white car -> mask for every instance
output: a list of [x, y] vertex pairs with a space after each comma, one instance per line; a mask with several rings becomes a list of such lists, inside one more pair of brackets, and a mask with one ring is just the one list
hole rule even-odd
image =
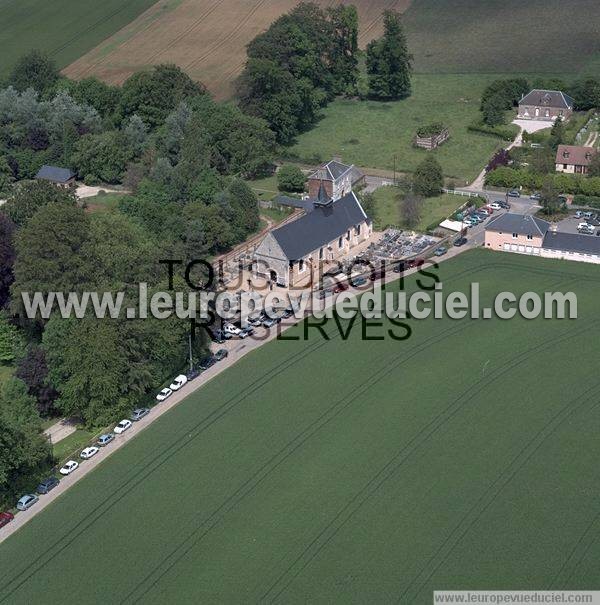
[[500, 203], [494, 202], [489, 205], [490, 207], [491, 208], [495, 210], [501, 210], [502, 208], [503, 207], [499, 204]]
[[239, 336], [241, 329], [234, 325], [230, 323], [225, 323], [223, 327], [223, 331], [227, 334], [229, 334]]
[[78, 468], [79, 464], [78, 462], [71, 460], [67, 462], [66, 462], [59, 472], [63, 475], [68, 475], [70, 474]]
[[80, 457], [83, 459], [89, 459], [93, 457], [94, 455], [98, 453], [99, 449], [100, 448], [93, 446], [91, 446], [86, 448], [80, 453]]
[[124, 432], [129, 429], [132, 425], [132, 421], [128, 419], [122, 419], [124, 420], [120, 421], [114, 429], [114, 433], [116, 434], [120, 434]]
[[161, 402], [165, 400], [172, 395], [172, 390], [168, 388], [164, 388], [157, 394], [156, 399], [157, 401]]
[[186, 384], [188, 380], [186, 376], [182, 374], [177, 376], [169, 387], [172, 391], [176, 391], [178, 390]]

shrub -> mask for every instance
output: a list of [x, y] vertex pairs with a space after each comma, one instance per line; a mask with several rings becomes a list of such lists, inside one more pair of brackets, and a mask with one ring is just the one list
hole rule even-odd
[[489, 135], [508, 141], [512, 141], [517, 134], [515, 130], [509, 126], [490, 126], [480, 121], [475, 121], [466, 128], [471, 132], [475, 132]]
[[417, 130], [417, 136], [424, 138], [433, 136], [439, 134], [445, 130], [446, 126], [439, 122], [435, 122], [421, 127]]
[[292, 165], [284, 165], [277, 171], [277, 178], [278, 188], [280, 191], [291, 192], [302, 192], [304, 189], [306, 177], [299, 167]]

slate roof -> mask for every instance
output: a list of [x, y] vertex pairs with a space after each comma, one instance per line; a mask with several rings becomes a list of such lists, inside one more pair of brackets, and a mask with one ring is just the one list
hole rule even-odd
[[336, 160], [332, 160], [318, 169], [308, 178], [326, 181], [333, 181], [338, 179], [345, 175], [347, 172], [351, 171], [351, 179], [353, 183], [362, 178], [362, 172], [352, 165], [346, 165]]
[[308, 212], [312, 211], [314, 208], [314, 200], [308, 199], [301, 199], [293, 197], [282, 195], [278, 195], [272, 200], [276, 203], [284, 206], [288, 206], [302, 209]]
[[533, 89], [519, 101], [519, 105], [541, 106], [565, 109], [572, 109], [574, 104], [574, 99], [560, 91], [553, 90]]
[[351, 192], [333, 203], [326, 206], [317, 206], [311, 211], [298, 219], [271, 232], [281, 248], [288, 260], [297, 260], [344, 235], [348, 229], [369, 219], [366, 215], [355, 194]]
[[600, 237], [589, 235], [555, 232], [549, 231], [544, 238], [542, 246], [545, 249], [566, 252], [571, 252], [587, 254], [600, 255]]
[[486, 231], [492, 231], [504, 233], [516, 233], [520, 235], [544, 236], [549, 229], [550, 223], [546, 221], [530, 215], [524, 215], [512, 213], [505, 213], [494, 218], [487, 224]]
[[596, 151], [593, 147], [566, 145], [559, 145], [557, 151], [555, 163], [559, 164], [563, 164], [587, 166], [591, 163], [592, 158]]
[[57, 183], [65, 183], [75, 176], [75, 173], [68, 169], [47, 165], [43, 165], [34, 178], [51, 181]]

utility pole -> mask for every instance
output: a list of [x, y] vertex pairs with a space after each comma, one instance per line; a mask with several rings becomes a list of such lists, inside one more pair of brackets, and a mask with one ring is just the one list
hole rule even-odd
[[396, 154], [394, 154], [393, 159], [393, 184], [395, 187], [397, 183], [396, 180]]
[[190, 374], [193, 370], [193, 365], [192, 344], [192, 338], [191, 329], [188, 335], [189, 354]]

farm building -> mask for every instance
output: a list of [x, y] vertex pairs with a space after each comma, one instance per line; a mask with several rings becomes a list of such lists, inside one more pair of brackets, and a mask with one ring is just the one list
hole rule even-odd
[[327, 195], [334, 200], [339, 199], [350, 192], [357, 187], [364, 183], [365, 175], [353, 165], [347, 165], [342, 163], [341, 158], [337, 157], [318, 168], [315, 172], [308, 177], [308, 189], [309, 197], [316, 198], [322, 183], [324, 185]]
[[75, 173], [68, 169], [49, 165], [45, 165], [40, 168], [35, 177], [36, 180], [45, 180], [63, 187], [69, 187], [75, 183]]
[[540, 254], [544, 238], [550, 227], [550, 223], [533, 216], [510, 213], [506, 213], [493, 218], [485, 228], [485, 246], [492, 249], [527, 254]]
[[577, 174], [587, 174], [589, 166], [594, 156], [597, 152], [594, 148], [582, 146], [564, 145], [559, 145], [557, 150], [555, 162], [557, 172], [561, 172]]
[[518, 119], [544, 120], [553, 121], [558, 118], [565, 120], [569, 119], [573, 112], [574, 101], [572, 98], [560, 91], [535, 89], [531, 91], [520, 100], [518, 106]]
[[254, 275], [285, 287], [298, 284], [303, 281], [310, 281], [313, 277], [313, 271], [323, 264], [336, 261], [346, 255], [355, 247], [370, 238], [372, 231], [372, 225], [355, 194], [351, 192], [336, 200], [327, 195], [324, 183], [320, 188], [318, 197], [313, 199], [300, 218], [268, 233], [254, 252], [253, 267]]

